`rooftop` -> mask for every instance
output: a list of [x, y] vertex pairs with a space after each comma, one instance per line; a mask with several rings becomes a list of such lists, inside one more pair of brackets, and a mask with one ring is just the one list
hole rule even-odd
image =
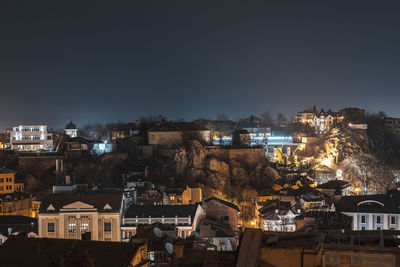
[[62, 266], [57, 264], [63, 261], [65, 267], [81, 266], [82, 262], [92, 260], [94, 261], [96, 267], [126, 267], [130, 266], [130, 262], [143, 244], [139, 243], [112, 242], [92, 241], [64, 239], [31, 238], [9, 238], [0, 248], [1, 266], [7, 267], [16, 266], [34, 267], [37, 266]]
[[240, 210], [238, 206], [233, 203], [214, 197], [210, 197], [212, 198], [209, 198], [205, 200], [204, 199], [204, 203], [206, 203], [210, 201], [216, 201], [227, 206], [232, 208], [238, 211], [239, 212]]
[[343, 196], [340, 200], [338, 204], [338, 210], [342, 212], [350, 212], [371, 213], [400, 213], [400, 207], [398, 203], [392, 198], [386, 195], [359, 195], [357, 196]]
[[107, 204], [111, 207], [111, 211], [119, 211], [121, 203], [122, 193], [90, 193], [86, 194], [51, 194], [45, 197], [44, 198], [40, 206], [39, 213], [46, 213], [48, 208], [51, 204], [55, 210], [51, 212], [58, 212], [65, 206], [77, 202], [82, 202], [91, 205], [95, 208], [100, 211], [104, 209], [105, 205]]
[[149, 132], [158, 132], [177, 131], [209, 131], [209, 129], [198, 124], [190, 122], [164, 122], [159, 125], [149, 130]]

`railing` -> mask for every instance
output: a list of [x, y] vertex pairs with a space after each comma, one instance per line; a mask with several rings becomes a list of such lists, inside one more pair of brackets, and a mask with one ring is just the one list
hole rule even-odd
[[123, 218], [122, 222], [124, 223], [122, 224], [134, 224], [132, 225], [139, 224], [150, 224], [158, 222], [168, 224], [183, 225], [191, 225], [191, 219], [190, 217], [186, 217], [182, 218], [182, 217], [162, 218], [154, 218], [151, 217], [147, 218]]

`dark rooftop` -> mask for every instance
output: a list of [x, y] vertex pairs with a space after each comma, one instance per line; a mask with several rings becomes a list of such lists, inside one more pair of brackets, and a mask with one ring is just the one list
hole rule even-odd
[[5, 168], [1, 168], [0, 171], [1, 174], [13, 173], [17, 173], [15, 171]]
[[65, 267], [82, 266], [82, 262], [88, 258], [93, 260], [96, 267], [126, 267], [130, 266], [130, 262], [140, 247], [144, 244], [138, 243], [113, 242], [91, 241], [64, 239], [30, 238], [9, 238], [0, 248], [1, 266], [5, 267], [18, 266], [30, 267], [43, 266], [62, 266], [56, 263], [63, 262]]
[[82, 202], [93, 206], [101, 212], [106, 204], [110, 205], [113, 211], [119, 211], [121, 203], [122, 193], [93, 193], [89, 194], [52, 194], [45, 197], [42, 202], [40, 207], [39, 212], [44, 213], [48, 212], [47, 209], [51, 203], [55, 209], [55, 212], [59, 212], [62, 207], [66, 205], [71, 204], [75, 202]]
[[361, 195], [357, 196], [343, 196], [340, 200], [338, 204], [338, 210], [342, 212], [359, 212], [363, 213], [363, 212], [367, 213], [371, 212], [380, 213], [400, 213], [400, 205], [392, 198], [386, 195]]
[[189, 122], [165, 122], [149, 130], [149, 132], [157, 132], [176, 131], [206, 131], [210, 129], [195, 123]]
[[76, 125], [74, 123], [73, 124], [71, 120], [70, 123], [68, 123], [65, 127], [65, 129], [76, 129]]
[[210, 201], [214, 200], [223, 204], [237, 210], [239, 212], [240, 210], [237, 205], [236, 205], [233, 203], [214, 197], [210, 197], [212, 198], [209, 198], [205, 200], [204, 199], [204, 203], [206, 203]]

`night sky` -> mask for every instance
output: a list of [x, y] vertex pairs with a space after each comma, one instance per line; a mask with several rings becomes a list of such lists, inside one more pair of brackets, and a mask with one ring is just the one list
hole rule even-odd
[[29, 1], [1, 0], [0, 5], [0, 65], [1, 113], [0, 128], [29, 123], [43, 123], [55, 128], [62, 127], [71, 119], [80, 126], [90, 122], [133, 121], [144, 115], [164, 114], [169, 119], [183, 118], [190, 120], [200, 117], [213, 118], [219, 113], [226, 113], [232, 119], [269, 110], [273, 114], [283, 112], [288, 116], [294, 115], [296, 111], [314, 105], [335, 110], [348, 106], [357, 106], [373, 112], [383, 110], [392, 116], [400, 116], [400, 6], [399, 1], [282, 1], [206, 0], [160, 1], [143, 0], [139, 1]]

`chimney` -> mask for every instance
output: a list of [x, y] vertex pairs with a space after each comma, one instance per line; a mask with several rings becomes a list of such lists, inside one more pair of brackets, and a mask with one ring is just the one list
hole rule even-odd
[[8, 235], [10, 236], [12, 233], [12, 228], [10, 226], [8, 229]]

